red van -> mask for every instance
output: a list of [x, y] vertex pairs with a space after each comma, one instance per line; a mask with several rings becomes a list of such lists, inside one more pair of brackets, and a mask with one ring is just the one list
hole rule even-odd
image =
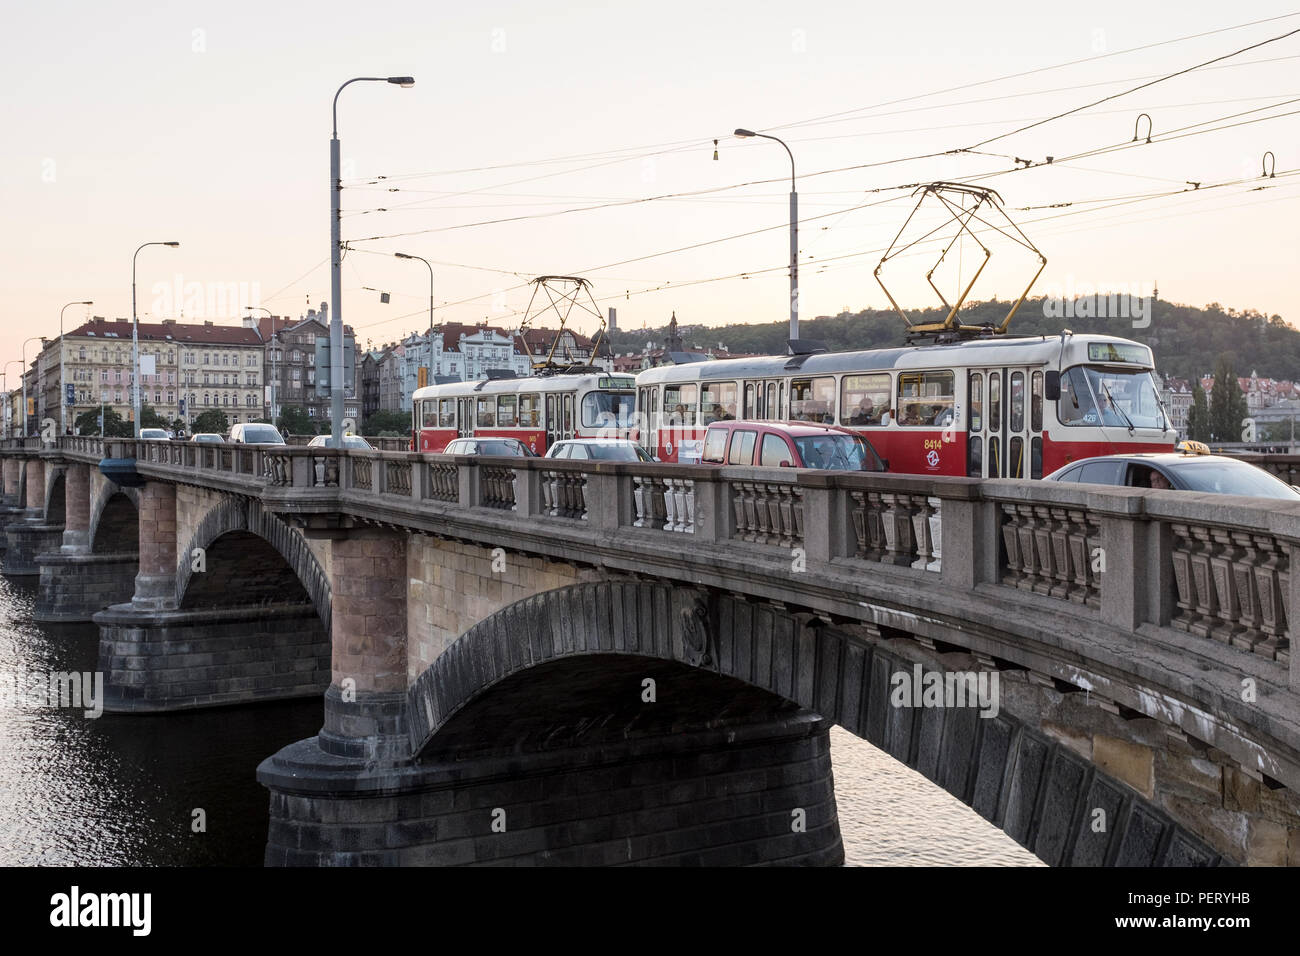
[[808, 468], [834, 470], [884, 472], [888, 470], [888, 462], [880, 458], [871, 444], [861, 433], [839, 426], [804, 422], [722, 421], [709, 424], [704, 438], [701, 464]]

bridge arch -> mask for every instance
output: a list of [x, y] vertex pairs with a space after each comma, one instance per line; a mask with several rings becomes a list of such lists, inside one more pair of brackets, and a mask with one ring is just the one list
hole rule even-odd
[[[615, 739], [639, 718], [634, 690], [647, 677], [659, 679], [659, 702], [680, 685], [690, 719], [725, 726], [729, 706], [811, 711], [870, 742], [948, 791], [1051, 865], [1217, 865], [1221, 855], [1149, 800], [1027, 720], [1004, 709], [983, 720], [975, 707], [895, 706], [890, 699], [897, 675], [946, 670], [936, 655], [903, 635], [884, 634], [873, 626], [830, 624], [815, 616], [721, 592], [684, 588], [653, 580], [609, 580], [546, 591], [508, 606], [468, 629], [413, 682], [407, 696], [407, 728], [412, 752], [424, 763], [466, 755], [473, 739], [495, 738], [502, 747], [545, 747], [550, 732], [569, 743]], [[617, 685], [620, 704], [598, 713], [565, 706]], [[1093, 825], [1100, 807], [1109, 824], [1099, 833]]]
[[101, 492], [92, 512], [89, 534], [92, 554], [127, 554], [139, 552], [139, 524], [138, 491], [132, 488], [122, 488], [108, 483]]
[[62, 525], [66, 519], [66, 467], [50, 467], [51, 475], [47, 485], [44, 503], [45, 523], [52, 525]]
[[[279, 601], [296, 597], [312, 603], [327, 635], [331, 625], [331, 590], [328, 577], [304, 538], [278, 516], [264, 510], [256, 499], [229, 496], [209, 510], [199, 522], [186, 546], [177, 553], [176, 594], [178, 605], [185, 608], [219, 595], [219, 590], [232, 584], [251, 599], [237, 603], [261, 604], [279, 595]], [[204, 550], [204, 572], [196, 579], [194, 556], [197, 548]], [[229, 603], [230, 593], [226, 590], [223, 603]]]

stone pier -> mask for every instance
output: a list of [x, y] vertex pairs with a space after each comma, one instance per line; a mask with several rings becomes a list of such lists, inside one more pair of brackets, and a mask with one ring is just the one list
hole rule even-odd
[[23, 519], [5, 526], [7, 544], [3, 565], [3, 573], [10, 576], [35, 576], [40, 574], [37, 555], [61, 547], [64, 526], [61, 520], [57, 524], [46, 520], [45, 512], [46, 476], [45, 462], [38, 458], [26, 460], [23, 484]]
[[[98, 610], [131, 599], [138, 564], [137, 541], [131, 540], [129, 550], [124, 550], [122, 541], [107, 529], [99, 537], [102, 549], [93, 549], [91, 538], [91, 466], [74, 462], [67, 466], [65, 477], [66, 518], [60, 548], [37, 555], [40, 581], [34, 616], [39, 621], [66, 622], [90, 621]], [[111, 526], [120, 511], [134, 512], [134, 506], [122, 495], [108, 512]]]

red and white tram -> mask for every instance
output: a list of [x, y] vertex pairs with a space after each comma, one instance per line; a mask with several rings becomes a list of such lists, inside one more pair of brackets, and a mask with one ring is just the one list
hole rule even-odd
[[1058, 336], [976, 338], [954, 342], [887, 349], [709, 361], [649, 369], [636, 376], [637, 408], [644, 420], [639, 439], [648, 452], [664, 461], [698, 462], [706, 425], [719, 419], [810, 421], [839, 424], [863, 432], [893, 472], [954, 476], [1039, 478], [1076, 459], [1110, 453], [1173, 450], [1176, 435], [1161, 406], [1151, 350], [1138, 342], [1107, 336], [1064, 333]]
[[438, 384], [417, 389], [413, 396], [413, 434], [416, 451], [440, 453], [451, 440], [458, 437], [508, 437], [518, 439], [541, 456], [553, 442], [574, 437], [635, 437], [634, 421], [635, 381], [632, 376], [593, 372]]

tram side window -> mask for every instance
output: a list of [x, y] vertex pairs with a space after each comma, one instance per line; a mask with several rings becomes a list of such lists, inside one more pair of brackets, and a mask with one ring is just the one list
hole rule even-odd
[[994, 372], [989, 374], [989, 427], [991, 431], [1000, 431], [1003, 425], [1001, 411], [1001, 373]]
[[944, 371], [905, 372], [899, 373], [897, 408], [900, 424], [904, 426], [945, 427], [953, 423], [954, 389], [954, 373], [948, 369]]
[[[1011, 396], [1010, 401], [1010, 432], [1021, 432], [1024, 427], [1024, 373], [1017, 371], [1010, 375]], [[1014, 477], [1020, 477], [1019, 473]]]
[[780, 418], [780, 391], [779, 384], [775, 382], [769, 382], [766, 386], [766, 401], [762, 417], [765, 420], [775, 420]]
[[421, 401], [422, 425], [423, 428], [433, 428], [438, 427], [438, 401], [434, 400]]
[[497, 400], [497, 427], [515, 427], [518, 419], [517, 411], [518, 407], [518, 395], [500, 395]]
[[444, 398], [438, 400], [438, 427], [443, 428], [451, 428], [456, 427], [456, 399]]
[[857, 426], [881, 424], [881, 418], [889, 403], [891, 388], [890, 374], [845, 375], [841, 382], [841, 424]]
[[667, 426], [689, 426], [695, 424], [696, 418], [697, 384], [667, 386], [664, 391], [664, 408]]
[[980, 432], [983, 426], [983, 375], [979, 373], [972, 373], [970, 377], [969, 389], [970, 427], [971, 432]]
[[701, 395], [701, 411], [700, 424], [706, 425], [715, 421], [736, 419], [737, 387], [736, 382], [716, 382], [703, 385]]
[[834, 422], [835, 408], [835, 383], [833, 377], [818, 377], [820, 378], [795, 380], [791, 382], [790, 403], [790, 416], [792, 420], [816, 422], [829, 424]]
[[480, 428], [489, 427], [495, 427], [495, 412], [496, 410], [495, 399], [491, 397], [479, 397], [477, 400], [476, 417], [476, 426]]
[[1031, 377], [1031, 429], [1035, 432], [1041, 432], [1043, 425], [1044, 377], [1042, 371], [1034, 371]]
[[518, 396], [518, 426], [522, 428], [541, 428], [541, 395], [536, 393], [525, 393]]

